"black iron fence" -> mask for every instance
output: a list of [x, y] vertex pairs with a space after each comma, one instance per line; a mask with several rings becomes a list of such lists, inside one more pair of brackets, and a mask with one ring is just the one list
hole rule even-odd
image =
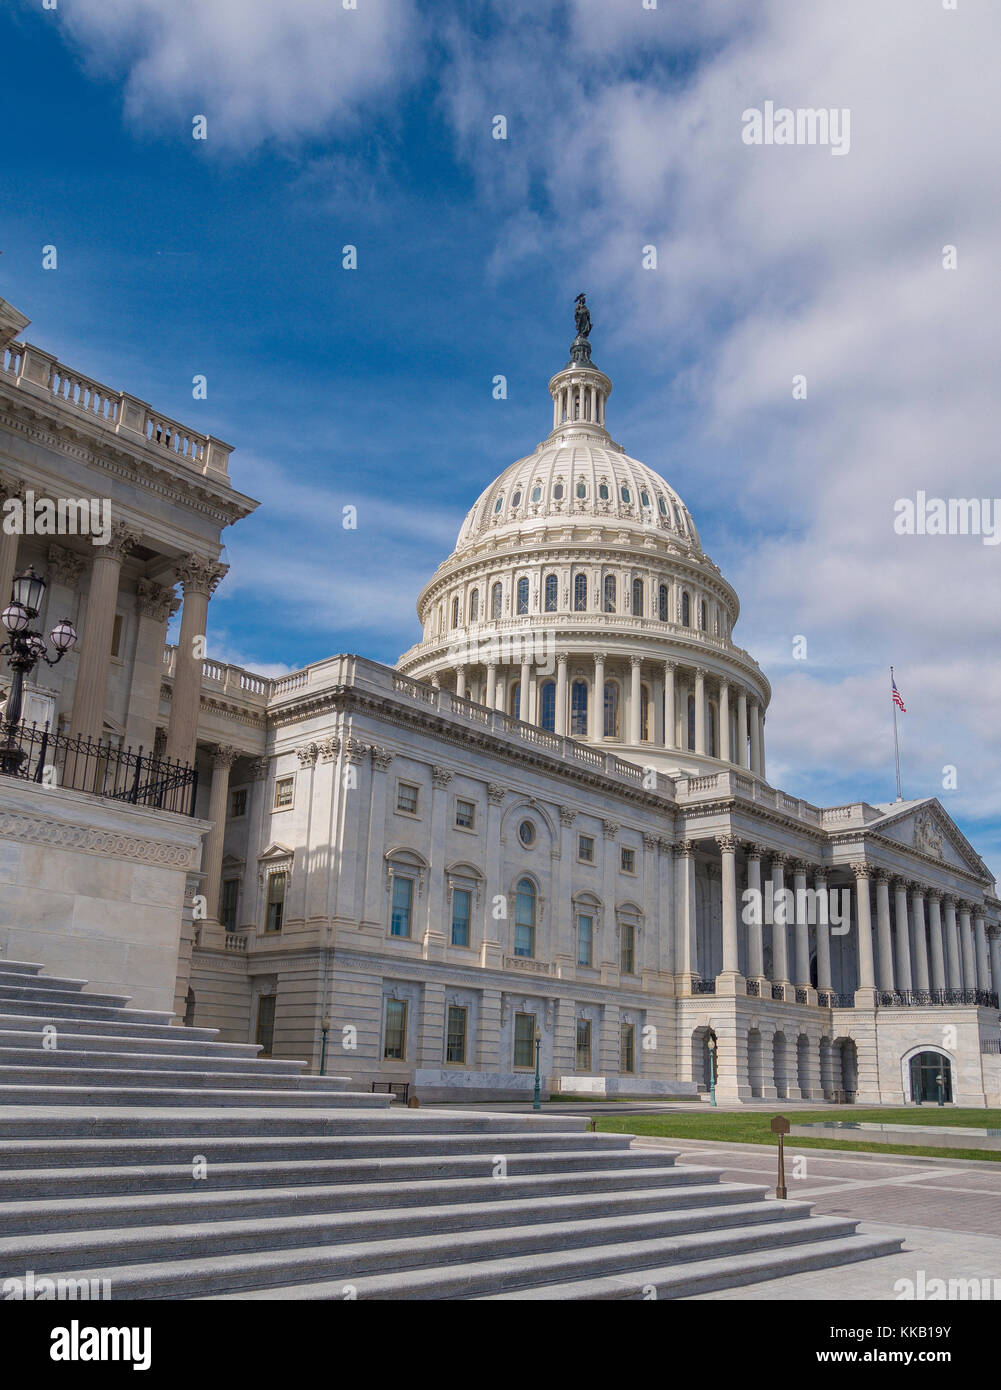
[[975, 989], [952, 990], [932, 990], [902, 991], [879, 991], [879, 1005], [890, 1007], [897, 1006], [958, 1005], [977, 1006], [998, 1009], [998, 993]]
[[14, 732], [5, 726], [0, 737], [0, 773], [39, 784], [60, 787], [145, 807], [193, 816], [198, 781], [196, 768], [137, 750], [116, 748], [113, 744], [82, 737], [69, 737], [50, 731], [49, 726], [20, 724]]

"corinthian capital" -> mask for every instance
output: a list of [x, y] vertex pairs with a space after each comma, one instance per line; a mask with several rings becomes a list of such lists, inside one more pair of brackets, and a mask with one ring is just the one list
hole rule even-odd
[[131, 528], [123, 521], [118, 521], [113, 523], [107, 545], [101, 548], [101, 554], [117, 559], [121, 559], [139, 544], [141, 539], [140, 533]]
[[185, 593], [195, 592], [211, 596], [218, 584], [228, 571], [229, 566], [194, 555], [190, 555], [177, 561], [175, 568], [176, 577], [181, 583]]
[[232, 746], [219, 745], [210, 753], [210, 761], [213, 768], [229, 769], [241, 755], [241, 750]]
[[141, 577], [136, 584], [136, 610], [139, 617], [150, 618], [164, 623], [180, 604], [173, 588], [159, 584]]
[[75, 586], [87, 565], [85, 557], [61, 545], [51, 544], [48, 548], [47, 557], [50, 576], [53, 581], [71, 588]]

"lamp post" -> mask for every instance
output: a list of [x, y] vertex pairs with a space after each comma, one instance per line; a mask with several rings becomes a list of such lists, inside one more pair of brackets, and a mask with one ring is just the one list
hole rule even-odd
[[713, 1107], [717, 1106], [716, 1097], [716, 1069], [717, 1043], [714, 1033], [709, 1033], [707, 1040], [707, 1044], [709, 1052], [710, 1070], [710, 1086], [711, 1098], [710, 1102]]
[[937, 1102], [940, 1107], [944, 1106], [943, 1095], [943, 1074], [941, 1070], [939, 1070], [935, 1078], [937, 1090]]
[[24, 680], [42, 659], [50, 666], [58, 663], [78, 638], [75, 629], [68, 619], [61, 620], [49, 633], [49, 641], [56, 652], [55, 658], [48, 657], [48, 648], [40, 633], [31, 629], [31, 624], [38, 616], [47, 582], [30, 567], [14, 578], [10, 603], [0, 615], [0, 619], [10, 638], [0, 649], [0, 653], [7, 655], [13, 674], [12, 683], [5, 710], [3, 742], [0, 746], [0, 773], [17, 776], [27, 754], [20, 746], [18, 736], [22, 710]]
[[535, 1048], [535, 1068], [534, 1085], [533, 1110], [538, 1111], [541, 1109], [540, 1095], [540, 1052], [542, 1035], [540, 1029], [536, 1027], [534, 1036]]
[[320, 1075], [325, 1075], [325, 1064], [328, 1038], [328, 1034], [330, 1027], [330, 1016], [324, 1015], [321, 1020], [321, 1030], [322, 1040], [321, 1044]]

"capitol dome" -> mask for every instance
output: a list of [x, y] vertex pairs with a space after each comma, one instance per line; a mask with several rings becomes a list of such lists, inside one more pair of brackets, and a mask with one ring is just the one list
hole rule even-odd
[[704, 551], [693, 519], [679, 495], [654, 469], [630, 457], [606, 430], [606, 409], [613, 383], [590, 361], [590, 320], [585, 306], [568, 364], [549, 381], [554, 426], [534, 451], [511, 464], [481, 493], [462, 524], [453, 553], [440, 565], [417, 599], [424, 638], [399, 659], [398, 670], [553, 734], [597, 746], [619, 757], [672, 773], [699, 773], [730, 763], [764, 777], [764, 716], [771, 690], [757, 663], [731, 640], [740, 609], [737, 595]]

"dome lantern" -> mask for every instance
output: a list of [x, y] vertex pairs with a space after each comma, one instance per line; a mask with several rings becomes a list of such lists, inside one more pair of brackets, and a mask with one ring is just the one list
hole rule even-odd
[[592, 324], [584, 293], [577, 296], [575, 307], [575, 323], [578, 333], [570, 348], [570, 360], [565, 368], [550, 380], [549, 389], [554, 408], [553, 433], [568, 425], [590, 427], [605, 434], [605, 414], [606, 402], [612, 388], [611, 380], [591, 364], [591, 350], [589, 339]]

